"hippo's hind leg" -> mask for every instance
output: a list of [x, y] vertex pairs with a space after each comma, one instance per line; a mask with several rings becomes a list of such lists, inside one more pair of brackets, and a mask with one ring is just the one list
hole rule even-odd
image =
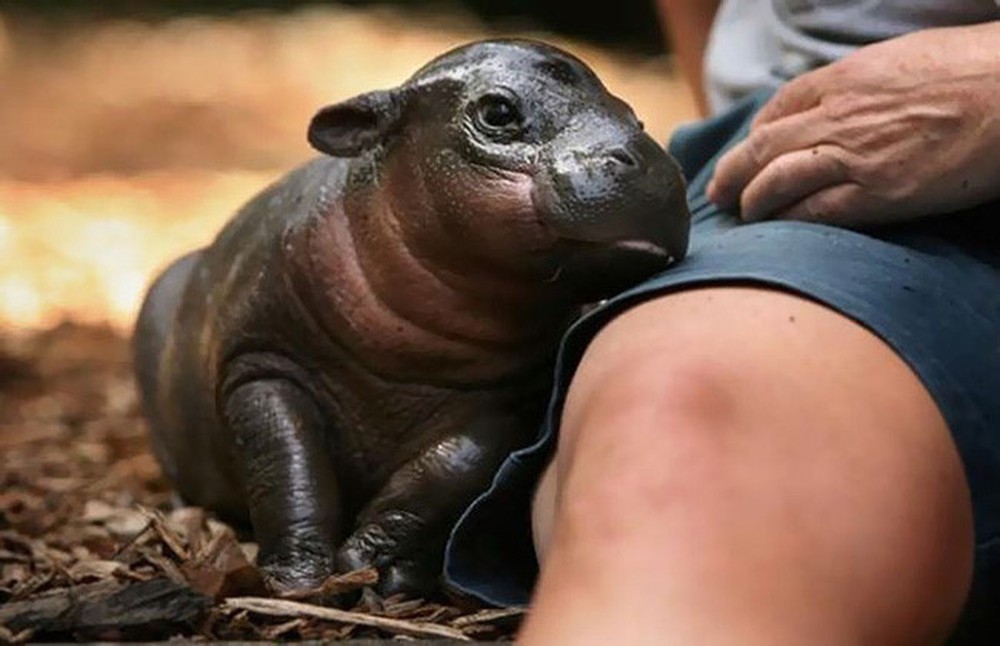
[[224, 411], [225, 423], [234, 440], [246, 490], [246, 500], [255, 537], [260, 547], [258, 562], [264, 571], [270, 587], [277, 590], [314, 587], [334, 572], [336, 547], [340, 529], [339, 495], [337, 482], [326, 444], [326, 423], [313, 399], [292, 380], [272, 376], [240, 384], [225, 396]]
[[173, 459], [166, 447], [164, 434], [168, 432], [158, 409], [159, 375], [162, 354], [176, 317], [178, 307], [191, 273], [200, 256], [201, 251], [195, 251], [180, 258], [170, 265], [154, 282], [148, 291], [141, 308], [136, 325], [133, 340], [133, 360], [144, 415], [151, 425], [153, 448], [167, 475], [172, 481], [176, 482], [177, 472]]

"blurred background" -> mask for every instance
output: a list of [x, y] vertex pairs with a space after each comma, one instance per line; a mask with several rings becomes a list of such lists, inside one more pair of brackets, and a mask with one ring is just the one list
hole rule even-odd
[[396, 85], [432, 57], [457, 44], [486, 36], [519, 35], [541, 38], [568, 49], [592, 65], [612, 91], [631, 103], [656, 139], [664, 141], [675, 125], [694, 116], [692, 98], [673, 70], [651, 0], [622, 0], [610, 8], [571, 0], [453, 0], [446, 2], [345, 0], [325, 3], [270, 0], [0, 0], [0, 331], [46, 328], [59, 322], [108, 323], [120, 331], [128, 330], [145, 288], [155, 271], [184, 251], [207, 242], [236, 208], [263, 186], [312, 154], [304, 139], [305, 124], [319, 106], [371, 89]]

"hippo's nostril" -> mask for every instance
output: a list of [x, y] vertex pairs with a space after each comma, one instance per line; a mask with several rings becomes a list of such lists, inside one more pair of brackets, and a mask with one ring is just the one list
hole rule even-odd
[[623, 166], [630, 168], [638, 167], [638, 161], [635, 156], [635, 155], [625, 148], [618, 148], [611, 151], [609, 156]]

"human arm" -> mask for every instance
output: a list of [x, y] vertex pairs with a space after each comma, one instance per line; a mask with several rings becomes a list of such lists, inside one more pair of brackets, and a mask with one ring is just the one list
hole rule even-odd
[[925, 30], [866, 47], [837, 62], [788, 82], [767, 104], [753, 122], [749, 136], [720, 159], [708, 191], [709, 198], [723, 206], [740, 206], [743, 219], [796, 218], [852, 226], [884, 223], [955, 211], [1000, 197], [1000, 35], [1000, 21], [971, 26]]
[[656, 4], [664, 32], [679, 63], [682, 73], [694, 92], [699, 112], [704, 116], [708, 114], [708, 109], [703, 77], [703, 62], [709, 34], [720, 0], [656, 0]]

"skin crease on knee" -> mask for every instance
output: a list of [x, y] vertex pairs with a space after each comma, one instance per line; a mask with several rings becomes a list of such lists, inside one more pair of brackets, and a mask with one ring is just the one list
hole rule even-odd
[[614, 320], [591, 343], [574, 377], [563, 414], [557, 457], [537, 493], [533, 518], [542, 571], [530, 618], [520, 636], [523, 644], [573, 643], [812, 644], [908, 644], [941, 642], [958, 616], [970, 583], [973, 545], [971, 507], [960, 459], [939, 411], [911, 369], [873, 333], [824, 306], [787, 293], [752, 287], [719, 287], [678, 292], [637, 306]]

